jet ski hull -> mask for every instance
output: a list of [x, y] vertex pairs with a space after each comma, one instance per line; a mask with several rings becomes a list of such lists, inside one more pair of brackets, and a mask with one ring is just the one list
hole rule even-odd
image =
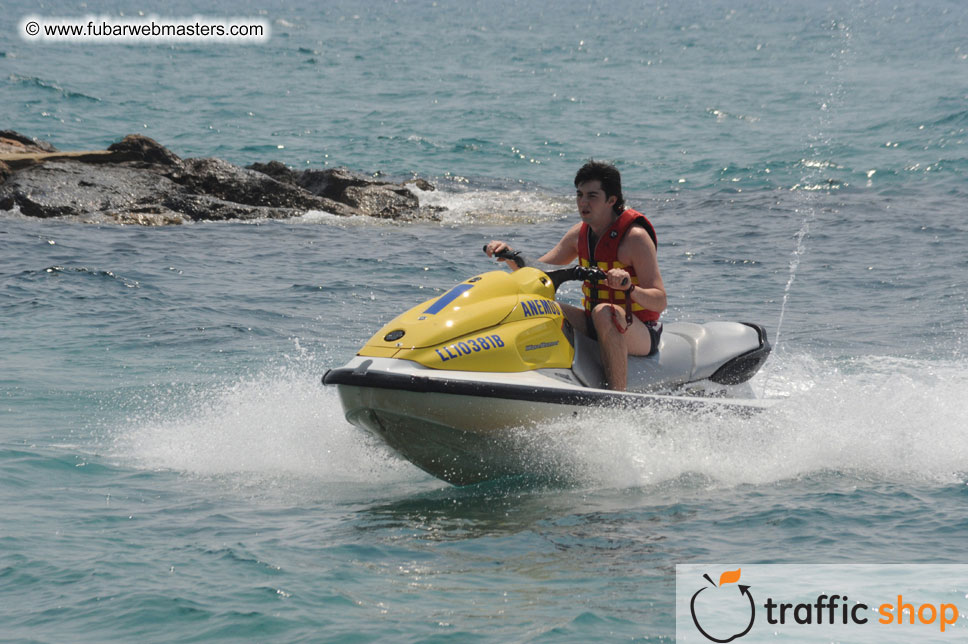
[[673, 409], [679, 411], [717, 411], [748, 414], [769, 406], [771, 401], [742, 400], [618, 392], [589, 388], [563, 381], [561, 374], [533, 372], [518, 374], [487, 374], [431, 370], [405, 360], [357, 357], [345, 367], [328, 371], [323, 380], [326, 385], [336, 385], [347, 420], [374, 433], [399, 454], [433, 476], [459, 486], [507, 476], [540, 474], [541, 465], [526, 448], [531, 429], [559, 419], [575, 416], [588, 407], [625, 409], [647, 414], [649, 409]]
[[433, 476], [455, 485], [466, 485], [535, 471], [511, 447], [517, 438], [512, 428], [557, 417], [562, 413], [554, 405], [515, 400], [500, 403], [475, 396], [340, 385], [338, 389], [348, 422], [371, 431], [401, 456]]

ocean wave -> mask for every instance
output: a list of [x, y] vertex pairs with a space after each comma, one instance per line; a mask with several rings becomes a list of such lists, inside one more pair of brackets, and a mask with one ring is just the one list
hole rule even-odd
[[32, 86], [59, 93], [60, 95], [70, 99], [81, 99], [93, 102], [103, 102], [100, 98], [80, 92], [66, 89], [55, 82], [44, 79], [34, 76], [28, 76], [13, 74], [8, 77], [11, 82], [25, 86]]
[[968, 125], [968, 110], [959, 110], [937, 119], [930, 124], [934, 126], [959, 126]]
[[102, 270], [83, 267], [50, 266], [42, 270], [43, 273], [54, 275], [78, 275], [101, 279], [117, 283], [126, 287], [135, 289], [141, 287], [140, 282], [117, 274], [109, 270]]

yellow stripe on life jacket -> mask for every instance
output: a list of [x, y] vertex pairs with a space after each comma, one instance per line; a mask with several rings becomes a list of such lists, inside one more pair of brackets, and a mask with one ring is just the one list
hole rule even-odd
[[[603, 288], [595, 289], [591, 282], [585, 281], [582, 286], [583, 300], [583, 305], [586, 310], [591, 311], [596, 303], [612, 301], [616, 303], [624, 303], [627, 294], [623, 291]], [[597, 267], [606, 272], [614, 267], [629, 270], [627, 266], [619, 261], [611, 262], [600, 261], [595, 263]], [[632, 301], [632, 312], [646, 310], [642, 306]], [[579, 264], [585, 267], [591, 266], [591, 262], [586, 259], [579, 258]], [[640, 284], [637, 276], [632, 275], [631, 282], [634, 286]], [[592, 290], [597, 291], [593, 297]]]

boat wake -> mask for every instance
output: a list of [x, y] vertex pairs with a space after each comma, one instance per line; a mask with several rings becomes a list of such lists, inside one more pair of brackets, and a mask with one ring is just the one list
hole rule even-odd
[[656, 485], [685, 478], [711, 486], [762, 485], [822, 473], [839, 473], [865, 478], [948, 484], [965, 480], [968, 469], [968, 437], [962, 430], [968, 407], [962, 393], [968, 385], [968, 369], [963, 362], [933, 362], [888, 358], [857, 358], [841, 364], [823, 364], [805, 356], [793, 356], [769, 364], [751, 383], [761, 396], [784, 396], [784, 402], [750, 417], [714, 410], [706, 412], [650, 411], [642, 416], [604, 409], [589, 409], [578, 417], [534, 430], [520, 430], [519, 437], [532, 457], [583, 484], [620, 488]]
[[307, 479], [309, 484], [321, 483], [383, 485], [393, 482], [422, 481], [425, 477], [376, 440], [363, 434], [343, 420], [337, 394], [319, 385], [319, 371], [304, 364], [254, 375], [231, 383], [218, 384], [187, 394], [167, 394], [127, 419], [123, 426], [113, 432], [110, 455], [138, 468], [171, 471], [200, 477], [232, 479], [244, 487], [280, 484], [296, 479]]
[[[750, 417], [721, 410], [693, 411], [653, 409], [636, 411], [589, 408], [574, 416], [540, 426], [516, 428], [511, 439], [541, 480], [593, 488], [638, 488], [687, 481], [709, 487], [768, 484], [831, 471], [866, 478], [949, 484], [964, 480], [968, 471], [968, 436], [962, 430], [968, 407], [963, 393], [968, 385], [968, 370], [964, 362], [867, 357], [825, 364], [807, 356], [787, 355], [772, 361], [751, 383], [758, 396], [784, 398], [782, 403]], [[443, 485], [392, 453], [381, 441], [345, 422], [336, 392], [319, 384], [320, 367], [310, 361], [184, 395], [163, 399], [134, 414], [114, 433], [110, 453], [134, 467], [216, 478], [244, 479], [247, 486], [288, 479], [308, 479], [309, 484], [342, 484], [365, 487], [401, 484], [411, 488]]]

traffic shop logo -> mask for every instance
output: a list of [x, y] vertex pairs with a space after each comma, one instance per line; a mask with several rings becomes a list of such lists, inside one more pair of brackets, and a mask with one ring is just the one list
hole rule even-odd
[[[718, 586], [706, 573], [702, 577], [709, 583], [704, 585], [692, 595], [690, 602], [690, 611], [694, 625], [704, 637], [713, 642], [724, 644], [744, 636], [751, 630], [755, 620], [755, 603], [750, 590], [750, 586], [738, 584], [741, 574], [741, 569], [721, 573]], [[714, 610], [720, 613], [725, 609], [731, 614], [731, 619], [713, 621], [707, 617]]]

